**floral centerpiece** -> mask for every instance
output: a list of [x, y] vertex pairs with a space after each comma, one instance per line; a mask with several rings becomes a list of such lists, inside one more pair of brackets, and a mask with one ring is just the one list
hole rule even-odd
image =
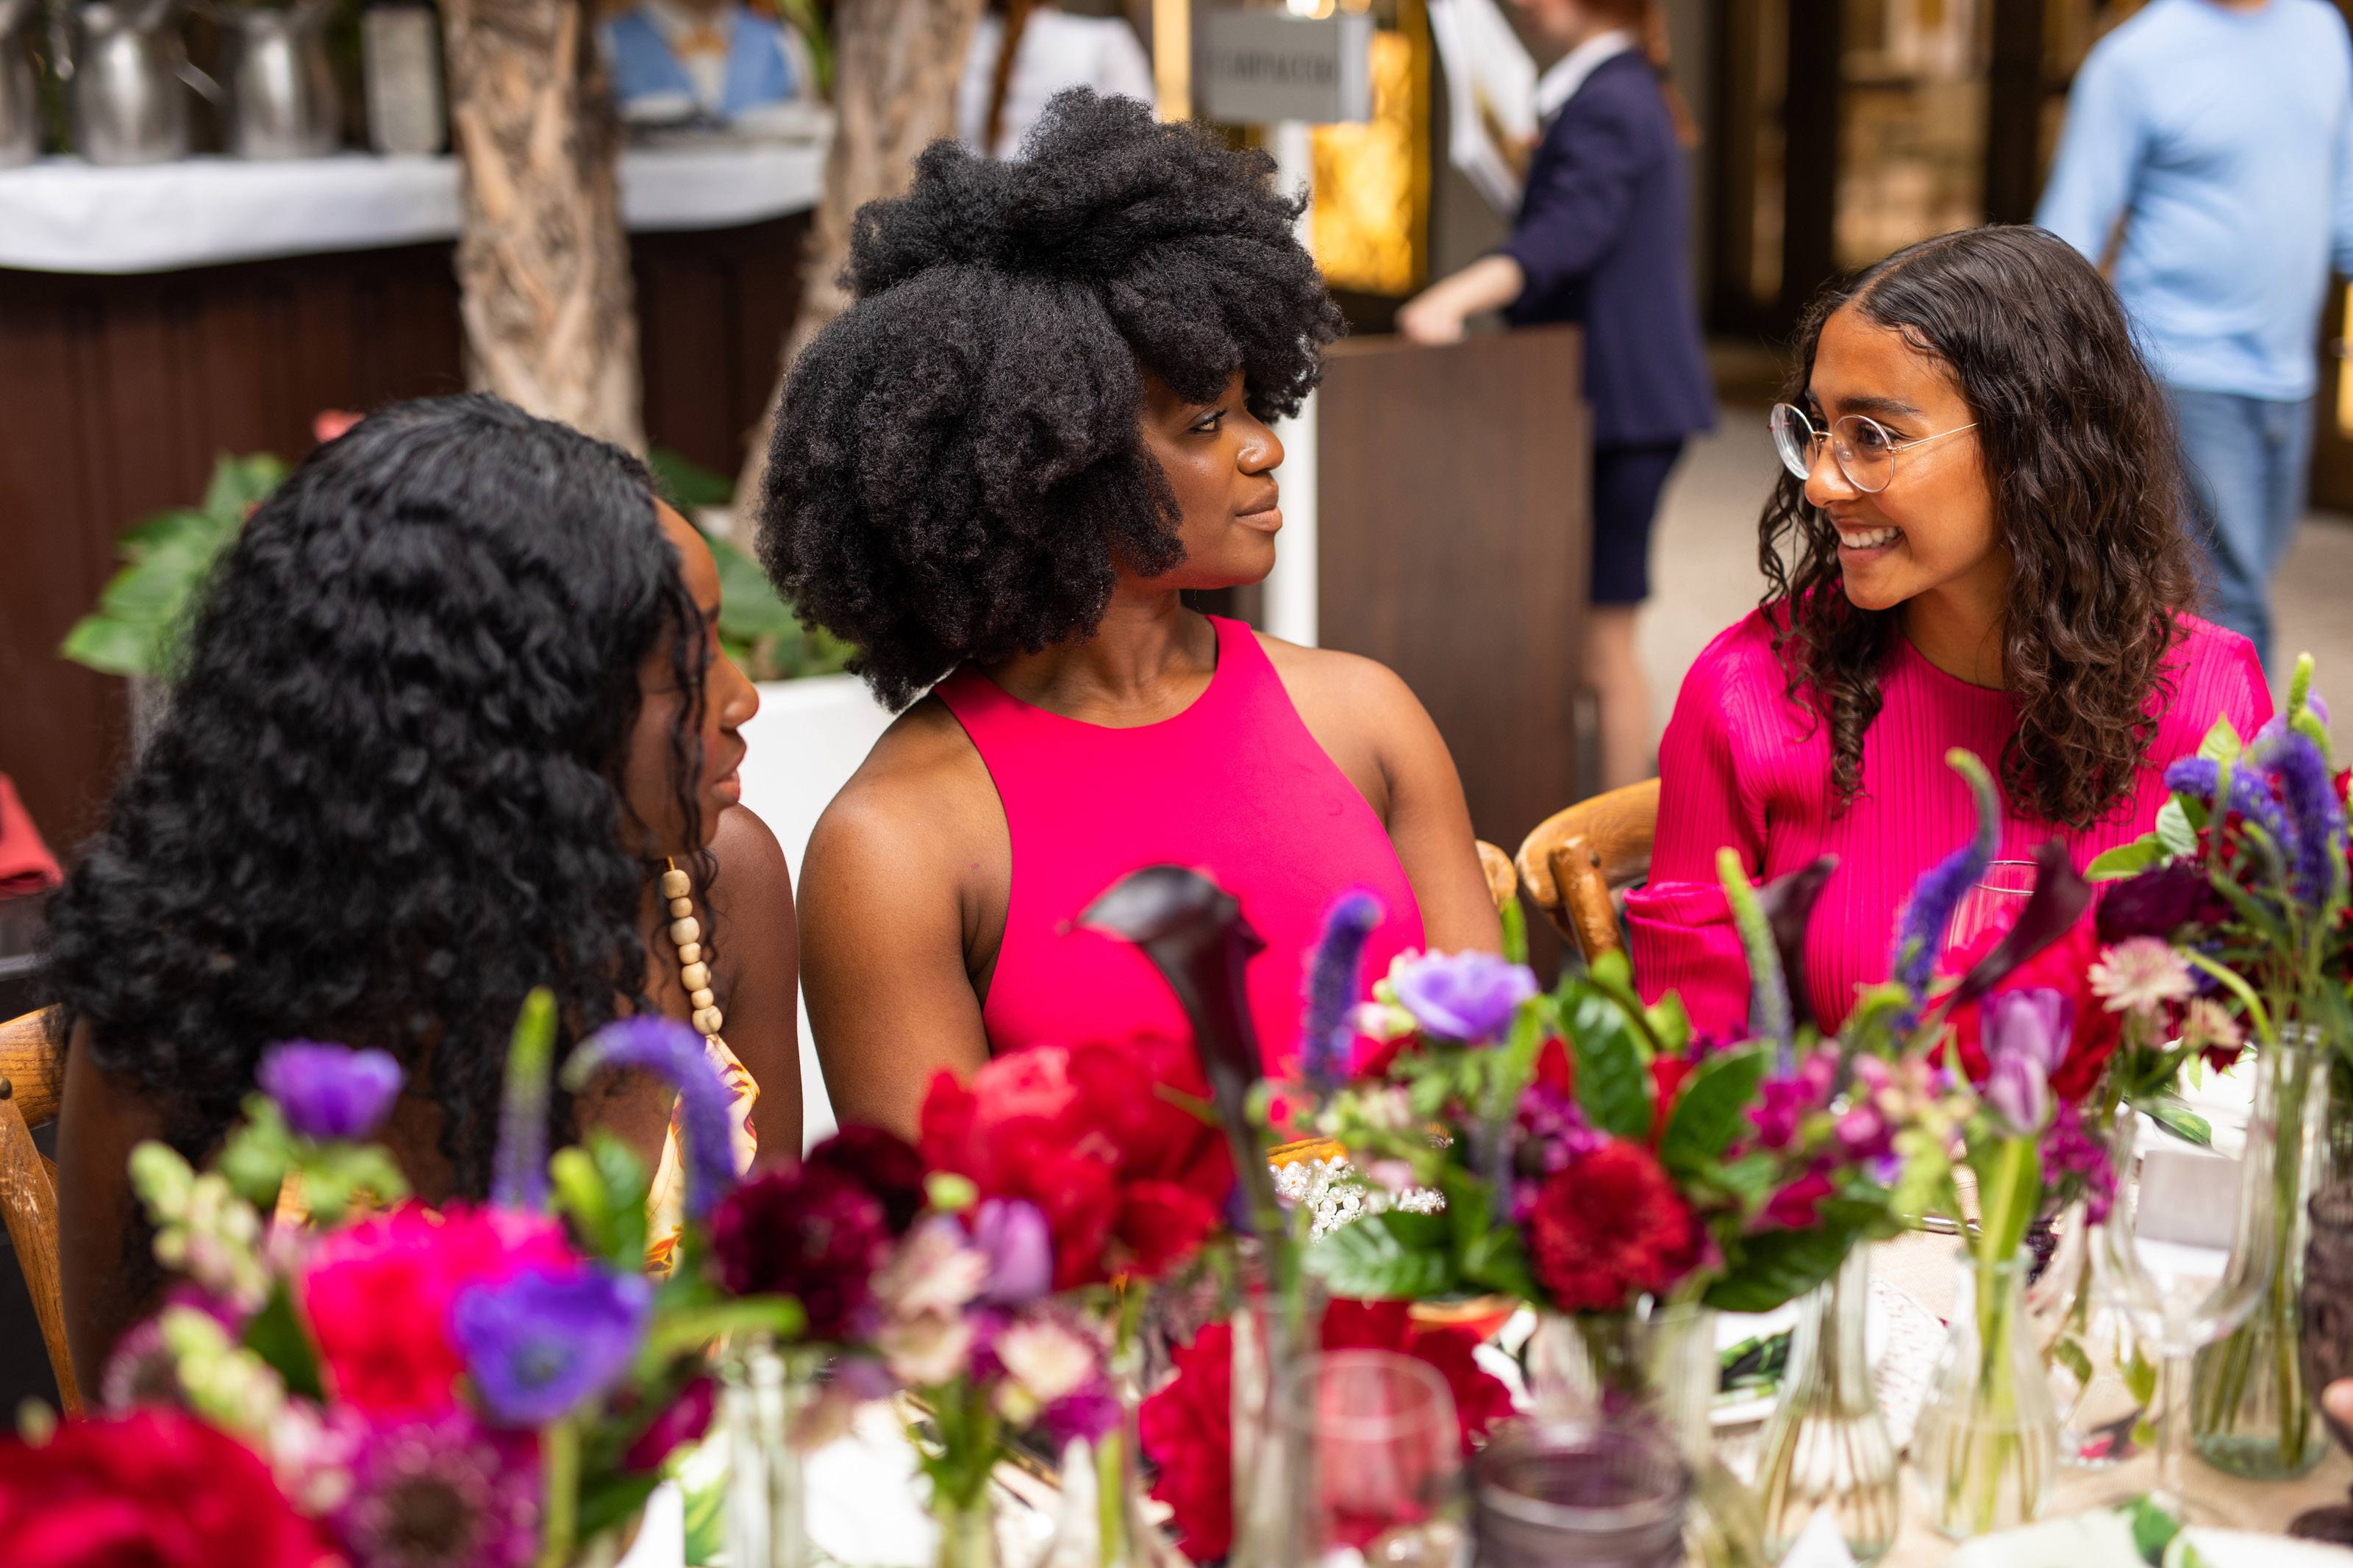
[[[2242, 1326], [2197, 1356], [2191, 1398], [2195, 1441], [2207, 1461], [2239, 1475], [2274, 1479], [2305, 1473], [2323, 1456], [2314, 1398], [2298, 1352], [2301, 1286], [2311, 1198], [2323, 1173], [2332, 1081], [2342, 1084], [2353, 1036], [2353, 917], [2348, 917], [2348, 774], [2335, 768], [2309, 655], [2299, 659], [2282, 710], [2250, 741], [2220, 720], [2195, 755], [2173, 763], [2165, 775], [2172, 795], [2149, 835], [2095, 861], [2091, 874], [2114, 880], [2100, 914], [2101, 933], [2134, 953], [2164, 993], [2148, 992], [2144, 1033], [2173, 1041], [2172, 1052], [2228, 1061], [2244, 1042], [2275, 1058], [2263, 1077], [2272, 1092], [2255, 1121], [2271, 1129], [2270, 1189], [2241, 1226], [2260, 1225], [2268, 1262], [2260, 1304]], [[2188, 971], [2176, 981], [2155, 955], [2168, 944]]]

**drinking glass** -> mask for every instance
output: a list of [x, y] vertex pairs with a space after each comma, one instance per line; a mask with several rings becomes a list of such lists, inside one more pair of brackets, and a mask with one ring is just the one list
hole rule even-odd
[[1465, 1543], [1467, 1506], [1458, 1422], [1447, 1384], [1429, 1363], [1391, 1352], [1344, 1349], [1306, 1357], [1284, 1378], [1276, 1394], [1276, 1415], [1292, 1452], [1304, 1456], [1307, 1476], [1294, 1492], [1300, 1510], [1300, 1566], [1378, 1563], [1392, 1568], [1451, 1568]]
[[[2238, 1522], [2230, 1510], [2185, 1494], [2183, 1460], [2190, 1428], [2190, 1362], [2200, 1349], [2230, 1335], [2255, 1309], [2270, 1277], [2274, 1231], [2260, 1197], [2271, 1188], [2273, 1144], [2268, 1113], [2260, 1096], [2250, 1119], [2244, 1153], [2234, 1173], [2231, 1161], [2162, 1141], [2144, 1149], [2137, 1173], [2120, 1170], [2113, 1212], [2095, 1233], [2094, 1289], [2129, 1320], [2144, 1352], [2158, 1361], [2157, 1469], [2149, 1498], [2186, 1522], [2225, 1525]], [[2230, 1193], [2236, 1188], [2236, 1204], [2201, 1201], [2202, 1194]], [[2128, 1131], [2118, 1134], [2117, 1147], [2133, 1148]], [[2136, 1116], [2130, 1107], [2121, 1107], [2119, 1119]]]
[[1990, 860], [1982, 877], [1958, 900], [1948, 925], [1946, 942], [1947, 948], [1960, 948], [1990, 930], [2006, 930], [2016, 922], [2035, 889], [2038, 867], [2033, 860]]

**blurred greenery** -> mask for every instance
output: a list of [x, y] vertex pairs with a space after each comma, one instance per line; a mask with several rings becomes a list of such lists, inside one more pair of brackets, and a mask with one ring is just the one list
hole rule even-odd
[[[104, 587], [97, 608], [76, 622], [58, 648], [62, 658], [110, 675], [153, 678], [169, 670], [192, 598], [251, 511], [274, 490], [289, 470], [281, 458], [266, 454], [219, 457], [201, 506], [161, 512], [138, 522], [117, 543], [122, 565]], [[754, 680], [776, 680], [840, 672], [853, 650], [820, 629], [802, 626], [754, 562], [724, 538], [709, 539], [723, 589], [720, 637], [725, 652]], [[733, 498], [730, 480], [667, 449], [656, 448], [648, 458], [659, 488], [684, 511], [727, 505]]]

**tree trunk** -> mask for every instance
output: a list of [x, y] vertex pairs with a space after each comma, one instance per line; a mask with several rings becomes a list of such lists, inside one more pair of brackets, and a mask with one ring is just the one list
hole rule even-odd
[[805, 258], [799, 310], [784, 351], [777, 382], [751, 441], [735, 492], [734, 538], [747, 552], [754, 546], [756, 502], [784, 380], [802, 348], [850, 303], [837, 279], [848, 261], [852, 218], [865, 203], [902, 194], [912, 182], [913, 160], [930, 142], [954, 134], [957, 83], [982, 0], [849, 0], [835, 8], [837, 125]]
[[471, 385], [636, 452], [643, 452], [638, 350], [627, 239], [620, 222], [617, 167], [619, 126], [582, 0], [442, 0], [453, 136], [463, 171], [462, 226], [456, 257]]

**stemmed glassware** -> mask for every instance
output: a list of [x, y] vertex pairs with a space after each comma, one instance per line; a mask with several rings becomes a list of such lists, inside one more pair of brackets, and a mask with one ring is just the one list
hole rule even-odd
[[[2158, 1363], [2157, 1470], [2149, 1499], [2188, 1523], [2234, 1523], [2228, 1510], [2186, 1494], [2182, 1462], [2190, 1430], [2191, 1361], [2200, 1350], [2229, 1335], [2254, 1311], [2272, 1270], [2271, 1250], [2276, 1227], [2266, 1223], [2274, 1143], [2263, 1096], [2257, 1096], [2235, 1184], [2240, 1198], [2229, 1210], [2196, 1201], [2199, 1190], [2213, 1191], [2210, 1168], [2228, 1169], [2220, 1157], [2168, 1143], [2146, 1150], [2138, 1175], [2120, 1170], [2114, 1211], [2095, 1233], [2094, 1289], [2130, 1321], [2143, 1351]], [[2130, 1129], [2120, 1130], [2116, 1147], [2133, 1148]], [[2137, 1114], [2126, 1106], [2116, 1112], [2121, 1119]]]
[[1276, 1422], [1309, 1473], [1296, 1489], [1298, 1565], [1378, 1563], [1392, 1568], [1451, 1568], [1467, 1546], [1467, 1500], [1459, 1425], [1446, 1382], [1430, 1365], [1414, 1358], [1385, 1351], [1346, 1350], [1319, 1353], [1302, 1362], [1278, 1387]]
[[1982, 876], [1957, 902], [1947, 930], [1947, 948], [1957, 948], [1970, 942], [1990, 929], [2006, 929], [2014, 923], [2034, 893], [2039, 868], [2033, 860], [1995, 860], [1989, 862]]

